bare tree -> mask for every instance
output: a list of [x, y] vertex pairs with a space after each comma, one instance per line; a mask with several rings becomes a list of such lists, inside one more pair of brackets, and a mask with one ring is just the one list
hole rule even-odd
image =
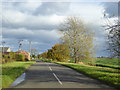
[[38, 50], [36, 48], [32, 48], [31, 51], [32, 56], [33, 55], [37, 55], [38, 54]]
[[[116, 21], [116, 23], [111, 25], [111, 24], [107, 24], [106, 27], [106, 31], [107, 29], [109, 33], [108, 34], [108, 46], [107, 50], [109, 50], [112, 54], [113, 57], [120, 57], [120, 22], [118, 21]], [[110, 19], [109, 22], [110, 23]]]
[[87, 58], [91, 56], [91, 52], [93, 49], [92, 50], [93, 46], [93, 34], [94, 36], [93, 31], [92, 33], [90, 29], [89, 31], [89, 28], [80, 18], [76, 17], [70, 17], [66, 18], [65, 22], [62, 24], [61, 25], [59, 29], [62, 33], [63, 35], [62, 39], [64, 44], [68, 46], [67, 47], [70, 49], [70, 53], [73, 58], [74, 58], [75, 62], [75, 63], [79, 62], [80, 59], [84, 57]]

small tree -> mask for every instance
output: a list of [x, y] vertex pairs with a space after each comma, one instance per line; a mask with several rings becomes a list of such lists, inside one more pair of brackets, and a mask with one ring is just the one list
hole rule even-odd
[[38, 54], [38, 50], [36, 48], [32, 48], [31, 51], [32, 56], [33, 55], [37, 55]]
[[35, 58], [37, 57], [33, 54], [32, 53], [32, 58], [36, 59]]
[[47, 53], [49, 52], [45, 52], [39, 55], [43, 58], [47, 58]]
[[41, 56], [40, 55], [39, 53], [37, 56], [37, 57], [39, 60]]
[[65, 61], [69, 58], [70, 54], [69, 56], [69, 49], [64, 45], [60, 44], [56, 44], [51, 48], [53, 49], [49, 49], [47, 55], [48, 58], [51, 59], [59, 61]]
[[94, 33], [90, 30], [89, 29], [89, 28], [82, 20], [77, 17], [68, 17], [65, 21], [61, 26], [59, 29], [61, 32], [63, 36], [62, 38], [63, 42], [63, 44], [67, 47], [69, 47], [70, 53], [73, 58], [74, 58], [75, 62], [76, 63], [80, 61], [83, 57], [87, 59], [89, 59], [91, 56], [92, 58], [91, 53], [93, 53], [93, 37]]

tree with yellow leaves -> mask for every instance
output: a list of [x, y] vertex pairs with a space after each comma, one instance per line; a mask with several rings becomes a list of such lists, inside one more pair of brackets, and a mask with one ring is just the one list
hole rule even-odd
[[67, 47], [69, 47], [70, 53], [73, 58], [74, 58], [75, 62], [76, 63], [83, 59], [84, 57], [87, 60], [91, 58], [92, 56], [93, 50], [94, 52], [93, 45], [93, 35], [94, 35], [93, 31], [90, 30], [90, 29], [80, 18], [76, 17], [69, 17], [67, 18], [66, 18], [65, 22], [61, 24], [60, 28], [59, 29], [61, 32], [63, 36], [62, 38], [63, 42], [63, 44]]

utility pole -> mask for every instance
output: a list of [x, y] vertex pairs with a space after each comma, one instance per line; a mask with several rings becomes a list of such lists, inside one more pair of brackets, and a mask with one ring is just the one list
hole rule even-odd
[[2, 52], [4, 55], [4, 46], [6, 42], [4, 41], [2, 41], [2, 47], [3, 45]]
[[24, 40], [18, 40], [19, 46], [19, 51], [21, 51], [22, 45], [22, 41]]
[[29, 52], [31, 56], [31, 39], [29, 42]]

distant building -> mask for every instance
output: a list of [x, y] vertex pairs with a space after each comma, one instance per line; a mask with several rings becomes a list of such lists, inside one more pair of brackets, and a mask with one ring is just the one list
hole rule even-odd
[[30, 53], [24, 50], [22, 50], [15, 53], [20, 54], [24, 54], [25, 55], [25, 59], [28, 60], [30, 60]]
[[11, 49], [8, 47], [0, 47], [0, 52], [7, 53], [11, 52]]
[[[2, 55], [9, 55], [9, 54], [11, 51], [12, 50], [8, 47], [3, 47], [5, 48], [1, 47], [0, 48], [0, 53], [2, 53]], [[28, 60], [30, 60], [30, 53], [26, 51], [22, 50], [20, 50], [14, 53], [19, 54], [24, 54], [25, 55], [25, 59]]]

